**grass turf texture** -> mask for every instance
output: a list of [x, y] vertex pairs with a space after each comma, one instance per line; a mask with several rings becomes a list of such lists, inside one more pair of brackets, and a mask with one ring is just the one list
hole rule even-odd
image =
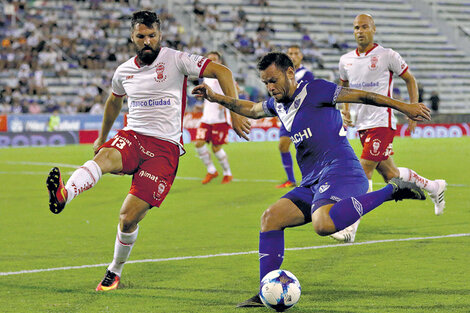
[[[302, 287], [302, 300], [289, 312], [470, 312], [470, 275], [468, 259], [470, 252], [470, 237], [448, 238], [348, 246], [335, 243], [331, 238], [316, 236], [310, 224], [286, 230], [286, 248], [331, 245], [336, 247], [312, 250], [286, 251], [283, 268], [293, 272], [300, 280]], [[119, 209], [130, 185], [130, 177], [107, 175], [92, 189], [79, 196], [59, 216], [49, 212], [45, 178], [52, 165], [31, 164], [27, 162], [81, 165], [92, 156], [90, 145], [53, 148], [21, 148], [0, 150], [0, 224], [2, 239], [0, 258], [0, 272], [4, 272], [109, 263], [112, 258]], [[105, 266], [89, 268], [0, 276], [0, 312], [269, 312], [266, 308], [236, 310], [235, 305], [256, 293], [258, 286], [258, 262], [256, 253], [243, 255], [129, 264], [125, 266], [122, 279], [122, 288], [114, 292], [98, 293], [93, 290], [105, 273]], [[129, 260], [138, 260], [252, 251], [257, 251], [260, 214], [287, 191], [273, 188], [285, 178], [276, 142], [262, 143], [239, 143], [226, 146], [235, 179], [246, 179], [221, 186], [221, 175], [208, 185], [200, 185], [205, 170], [192, 145], [186, 145], [187, 154], [181, 158], [178, 177], [161, 208], [154, 208], [140, 224], [139, 237]], [[397, 165], [408, 167], [429, 178], [445, 178], [450, 185], [446, 195], [447, 207], [443, 216], [435, 216], [431, 199], [423, 201], [388, 202], [364, 217], [355, 242], [470, 233], [470, 184], [469, 180], [470, 138], [448, 139], [427, 139], [395, 138], [395, 159]], [[377, 172], [374, 176], [375, 190], [384, 185]], [[61, 166], [65, 180], [74, 168]], [[358, 153], [360, 143], [354, 139], [352, 144]]]

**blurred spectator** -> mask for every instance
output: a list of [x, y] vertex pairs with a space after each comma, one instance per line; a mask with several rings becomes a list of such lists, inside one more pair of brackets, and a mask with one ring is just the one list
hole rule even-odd
[[199, 1], [200, 0], [194, 0], [193, 5], [193, 12], [196, 16], [196, 17], [199, 21], [201, 24], [204, 20], [205, 16], [206, 13], [204, 7]]
[[431, 108], [432, 112], [437, 113], [439, 109], [440, 101], [440, 99], [437, 91], [432, 91], [430, 98]]

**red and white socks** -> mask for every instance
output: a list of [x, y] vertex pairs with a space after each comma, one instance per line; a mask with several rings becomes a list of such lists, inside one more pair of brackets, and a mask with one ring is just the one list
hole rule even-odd
[[429, 193], [436, 193], [439, 187], [438, 183], [436, 181], [430, 180], [417, 174], [416, 172], [412, 170], [407, 168], [399, 167], [400, 177], [402, 179], [407, 182], [415, 183], [418, 187], [423, 189], [427, 191]]
[[209, 151], [206, 145], [201, 146], [203, 147], [197, 148], [196, 149], [196, 150], [200, 159], [202, 160], [207, 169], [208, 173], [212, 174], [216, 173], [216, 169], [211, 159], [211, 156]]
[[101, 168], [99, 166], [95, 161], [89, 160], [82, 166], [75, 171], [72, 175], [67, 182], [65, 187], [67, 191], [67, 203], [83, 192], [93, 187], [98, 181], [101, 178], [102, 174]]

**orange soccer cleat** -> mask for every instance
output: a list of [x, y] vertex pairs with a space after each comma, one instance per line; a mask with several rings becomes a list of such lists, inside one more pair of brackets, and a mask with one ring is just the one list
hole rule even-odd
[[106, 273], [103, 279], [96, 288], [96, 291], [108, 291], [117, 289], [119, 285], [120, 279], [120, 277], [116, 274], [115, 273], [108, 270], [106, 270]]
[[54, 167], [50, 172], [47, 178], [46, 183], [49, 194], [49, 205], [50, 211], [55, 214], [59, 214], [64, 208], [67, 200], [67, 191], [64, 185], [59, 168]]
[[287, 180], [287, 181], [281, 184], [276, 186], [276, 188], [287, 188], [296, 187], [296, 183], [289, 180]]
[[216, 173], [207, 173], [205, 178], [202, 180], [202, 184], [206, 184], [210, 182], [212, 180], [218, 176], [218, 172], [214, 172]]
[[225, 184], [229, 183], [233, 180], [233, 176], [229, 175], [224, 175], [223, 179], [222, 180], [221, 184]]

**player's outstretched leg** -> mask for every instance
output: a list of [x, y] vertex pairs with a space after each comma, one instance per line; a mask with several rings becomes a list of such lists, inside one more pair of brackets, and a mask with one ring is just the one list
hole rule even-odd
[[445, 180], [430, 180], [422, 176], [421, 176], [411, 169], [402, 167], [399, 167], [400, 177], [405, 181], [415, 183], [419, 187], [427, 191], [430, 197], [434, 204], [435, 212], [436, 215], [442, 215], [445, 207], [445, 192], [447, 184]]
[[55, 167], [50, 171], [46, 181], [47, 188], [49, 193], [49, 207], [51, 212], [55, 214], [59, 214], [64, 208], [67, 200], [67, 191], [64, 185], [59, 168]]
[[425, 200], [425, 195], [423, 191], [413, 183], [405, 182], [399, 178], [392, 178], [388, 185], [379, 190], [354, 197], [347, 198], [340, 201], [333, 205], [329, 211], [330, 217], [334, 224], [337, 231], [342, 230], [351, 225], [364, 215], [381, 205], [383, 202], [393, 200], [397, 201], [405, 199], [410, 199]]

